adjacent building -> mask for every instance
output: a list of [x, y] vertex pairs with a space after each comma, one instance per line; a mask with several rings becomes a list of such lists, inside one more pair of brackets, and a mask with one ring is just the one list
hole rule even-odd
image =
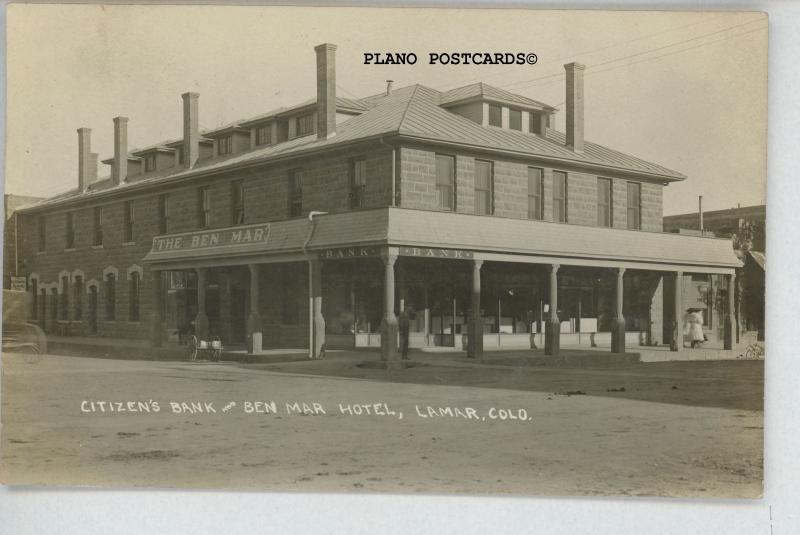
[[[199, 131], [199, 95], [183, 94], [183, 137], [132, 151], [127, 144], [128, 118], [114, 118], [114, 156], [106, 160], [111, 175], [99, 180], [88, 128], [78, 129], [78, 187], [20, 211], [21, 250], [34, 303], [32, 317], [51, 333], [115, 337], [149, 337], [153, 345], [177, 343], [183, 333], [193, 331], [203, 340], [218, 335], [227, 346], [243, 345], [256, 352], [266, 347], [307, 347], [312, 358], [330, 347], [381, 347], [382, 358], [393, 364], [397, 356], [397, 314], [412, 309], [411, 346], [465, 346], [472, 357], [492, 348], [544, 346], [547, 354], [557, 354], [561, 343], [609, 343], [617, 353], [632, 344], [671, 344], [677, 351], [682, 345], [683, 281], [695, 275], [721, 274], [728, 289], [740, 264], [728, 240], [663, 233], [662, 189], [687, 178], [678, 172], [584, 139], [583, 65], [566, 64], [566, 124], [563, 132], [555, 128], [555, 107], [481, 83], [444, 92], [415, 84], [354, 100], [336, 95], [335, 44], [316, 46], [317, 95], [313, 100], [208, 131]], [[721, 300], [726, 348], [732, 345], [732, 306]]]

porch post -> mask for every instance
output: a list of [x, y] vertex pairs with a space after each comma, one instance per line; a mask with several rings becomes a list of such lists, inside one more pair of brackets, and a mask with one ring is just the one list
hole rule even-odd
[[162, 296], [161, 271], [155, 270], [151, 270], [152, 282], [152, 294], [151, 313], [150, 336], [150, 347], [161, 347], [162, 343], [162, 318], [161, 314], [162, 308]]
[[483, 262], [482, 260], [472, 260], [472, 282], [471, 305], [471, 316], [468, 328], [468, 339], [467, 356], [471, 358], [481, 358], [483, 353], [483, 329], [481, 313], [481, 269]]
[[560, 322], [557, 311], [558, 305], [558, 278], [557, 274], [560, 267], [559, 263], [548, 266], [550, 271], [549, 276], [549, 313], [546, 325], [545, 342], [545, 355], [558, 356], [560, 348]]
[[625, 268], [617, 268], [616, 273], [616, 311], [614, 323], [612, 327], [612, 338], [611, 349], [612, 353], [625, 353], [625, 320], [623, 312], [623, 286]]
[[679, 271], [674, 274], [674, 309], [672, 327], [672, 333], [670, 351], [679, 351], [683, 346], [683, 337], [682, 318], [683, 314], [682, 295], [683, 272]]
[[394, 268], [397, 256], [386, 251], [382, 256], [382, 260], [384, 265], [384, 288], [383, 319], [380, 327], [381, 337], [381, 359], [389, 363], [398, 363], [397, 339], [398, 335], [398, 322], [394, 312], [395, 280]]
[[312, 323], [310, 327], [312, 330], [312, 344], [310, 357], [313, 359], [323, 358], [325, 349], [325, 321], [322, 312], [322, 263], [318, 258], [310, 261], [311, 278], [310, 276], [311, 286], [310, 290], [312, 310]]
[[260, 291], [260, 272], [259, 265], [255, 264], [248, 264], [250, 279], [250, 308], [247, 320], [247, 331], [248, 353], [253, 354], [261, 352], [263, 346], [262, 333], [262, 322], [259, 311]]
[[737, 323], [735, 315], [735, 292], [736, 278], [735, 274], [730, 274], [726, 276], [727, 282], [727, 308], [724, 323], [724, 349], [729, 350], [733, 349], [735, 332]]
[[197, 298], [198, 310], [195, 322], [195, 334], [199, 340], [204, 340], [208, 338], [209, 323], [206, 308], [207, 268], [197, 268]]

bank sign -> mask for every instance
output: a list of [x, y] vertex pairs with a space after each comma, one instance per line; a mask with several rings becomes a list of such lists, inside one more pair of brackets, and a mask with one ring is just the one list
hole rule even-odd
[[270, 224], [255, 225], [236, 227], [225, 229], [191, 232], [153, 238], [152, 252], [157, 252], [202, 249], [225, 246], [267, 244], [269, 240], [270, 230]]

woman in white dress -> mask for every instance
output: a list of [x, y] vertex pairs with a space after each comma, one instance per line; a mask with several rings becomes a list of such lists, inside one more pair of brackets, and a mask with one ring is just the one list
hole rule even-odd
[[691, 343], [691, 348], [695, 348], [700, 347], [704, 340], [702, 312], [698, 309], [693, 308], [687, 310], [686, 325], [686, 330]]

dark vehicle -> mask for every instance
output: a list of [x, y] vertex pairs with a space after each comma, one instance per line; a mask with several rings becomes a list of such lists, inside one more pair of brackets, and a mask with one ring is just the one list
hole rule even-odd
[[27, 312], [30, 308], [30, 295], [26, 292], [3, 290], [3, 299], [2, 348], [4, 353], [15, 353], [22, 354], [25, 361], [29, 363], [39, 362], [40, 355], [47, 352], [47, 342], [45, 334], [39, 326], [27, 321]]

